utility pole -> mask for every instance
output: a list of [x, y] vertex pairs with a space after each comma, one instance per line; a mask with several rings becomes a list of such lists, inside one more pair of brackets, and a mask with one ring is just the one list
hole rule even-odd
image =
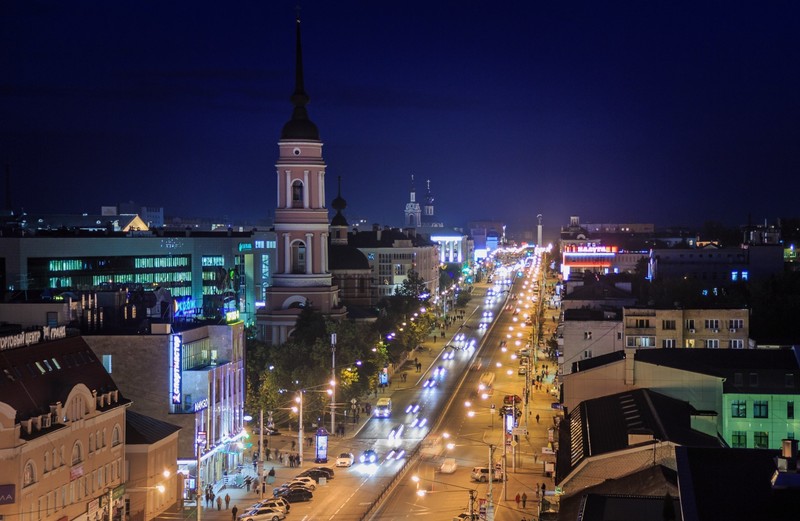
[[259, 498], [263, 500], [263, 492], [266, 488], [263, 484], [264, 454], [265, 450], [264, 443], [264, 432], [263, 411], [263, 407], [260, 411], [260, 424], [259, 447], [258, 466]]
[[299, 392], [299, 413], [298, 436], [298, 449], [299, 463], [302, 464], [303, 460], [303, 444], [304, 440], [303, 421], [303, 392], [302, 388]]
[[487, 504], [486, 521], [494, 521], [494, 509], [492, 491], [492, 485], [494, 476], [494, 472], [495, 468], [493, 458], [493, 454], [495, 447], [494, 445], [489, 445], [489, 484], [487, 496]]
[[332, 355], [331, 376], [331, 386], [332, 390], [331, 399], [331, 429], [330, 433], [333, 437], [336, 435], [335, 424], [335, 408], [336, 386], [335, 356], [337, 337], [336, 333], [331, 333], [331, 351]]
[[474, 497], [475, 491], [473, 490], [469, 490], [469, 509], [468, 507], [469, 515], [469, 519], [470, 521], [474, 521]]

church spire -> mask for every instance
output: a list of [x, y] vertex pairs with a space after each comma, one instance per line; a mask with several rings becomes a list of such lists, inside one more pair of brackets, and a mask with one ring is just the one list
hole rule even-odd
[[284, 125], [282, 132], [281, 139], [290, 139], [319, 140], [319, 133], [317, 127], [308, 117], [306, 106], [310, 99], [304, 88], [303, 64], [302, 57], [301, 30], [301, 19], [300, 21], [299, 11], [296, 20], [296, 52], [295, 75], [295, 90], [291, 97], [294, 107], [291, 120]]

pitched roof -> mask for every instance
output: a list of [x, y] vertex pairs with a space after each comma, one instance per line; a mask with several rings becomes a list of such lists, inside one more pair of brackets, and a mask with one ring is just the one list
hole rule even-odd
[[800, 488], [772, 489], [771, 480], [776, 470], [775, 458], [781, 453], [777, 450], [720, 448], [677, 447], [676, 452], [679, 490], [684, 521], [724, 520], [729, 521], [750, 521], [756, 519], [767, 519], [771, 521], [786, 521], [798, 519], [798, 506], [800, 502]]
[[166, 438], [181, 429], [181, 427], [147, 416], [137, 413], [129, 408], [126, 413], [126, 445], [145, 444], [149, 445]]
[[[748, 392], [790, 394], [797, 394], [800, 389], [800, 364], [796, 347], [789, 349], [641, 349], [636, 351], [635, 356], [636, 361], [669, 367], [702, 374], [724, 378], [723, 391], [727, 393]], [[755, 380], [751, 379], [750, 374], [756, 374]]]
[[357, 248], [348, 244], [349, 245], [329, 245], [329, 270], [342, 270], [353, 269], [370, 270], [369, 262], [365, 255]]
[[715, 437], [704, 434], [691, 428], [691, 416], [696, 410], [688, 403], [648, 389], [635, 389], [582, 402], [565, 417], [567, 428], [560, 430], [557, 475], [565, 478], [585, 459], [629, 448], [629, 433], [652, 434], [653, 438], [665, 442], [669, 441], [677, 445], [706, 446], [719, 446], [720, 441]]
[[[64, 404], [69, 394], [76, 385], [83, 384], [89, 389], [100, 394], [118, 390], [117, 386], [102, 364], [82, 337], [76, 336], [10, 349], [0, 350], [0, 399], [17, 411], [16, 422], [50, 412], [50, 405], [60, 402]], [[110, 407], [129, 402], [121, 397], [118, 403]]]

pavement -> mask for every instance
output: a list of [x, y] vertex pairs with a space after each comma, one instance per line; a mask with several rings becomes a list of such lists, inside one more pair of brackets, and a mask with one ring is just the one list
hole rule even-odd
[[[507, 491], [505, 495], [495, 493], [496, 510], [495, 521], [517, 521], [522, 517], [526, 519], [538, 519], [540, 491], [542, 482], [551, 494], [554, 489], [554, 479], [545, 475], [544, 461], [555, 461], [555, 456], [542, 455], [542, 447], [547, 447], [548, 429], [553, 428], [561, 411], [552, 410], [551, 404], [557, 399], [550, 394], [548, 385], [543, 385], [541, 390], [532, 390], [527, 436], [521, 437], [517, 449], [517, 467], [513, 471], [509, 455]], [[233, 521], [232, 507], [237, 506], [239, 516], [249, 507], [260, 500], [258, 491], [243, 485], [238, 486], [246, 477], [255, 478], [256, 474], [253, 465], [245, 465], [238, 475], [229, 476], [226, 483], [222, 481], [212, 484], [215, 494], [223, 500], [219, 509], [215, 503], [209, 506], [203, 501], [201, 505], [201, 519], [211, 521]], [[424, 349], [409, 354], [409, 360], [390, 369], [391, 383], [386, 392], [362, 399], [361, 403], [374, 404], [378, 397], [390, 396], [397, 389], [413, 385], [410, 380], [403, 384], [399, 375], [403, 372], [414, 374], [412, 365], [415, 357], [423, 365], [423, 372], [435, 364], [446, 342], [441, 335], [441, 330], [436, 329], [423, 344]], [[271, 468], [275, 469], [276, 483], [283, 483], [304, 470], [317, 465], [313, 460], [313, 448], [307, 446], [303, 451], [306, 458], [299, 467], [293, 467], [274, 459], [264, 462], [264, 477]], [[333, 456], [326, 465], [332, 467], [336, 456], [342, 452], [352, 452], [350, 441], [370, 418], [369, 414], [361, 414], [358, 422], [354, 424], [348, 421], [344, 436], [330, 436], [328, 453]], [[297, 442], [297, 436], [283, 435], [270, 438], [269, 447], [283, 454], [292, 453], [292, 444]], [[174, 511], [161, 514], [159, 520], [192, 519], [196, 518], [194, 501]], [[544, 357], [544, 353], [539, 351], [539, 359], [533, 370], [540, 372], [547, 368], [550, 375], [555, 374], [558, 365]], [[551, 318], [558, 315], [558, 310], [546, 310], [544, 339], [549, 338], [558, 323]], [[444, 330], [449, 340], [459, 330], [457, 322]], [[517, 493], [527, 495], [527, 503], [524, 508], [514, 500]], [[498, 446], [502, 447], [501, 429], [495, 429], [498, 439]], [[266, 497], [270, 497], [272, 485], [267, 485]], [[548, 501], [558, 501], [552, 496], [548, 495]], [[230, 498], [226, 508], [226, 497]], [[534, 420], [537, 414], [540, 421]], [[553, 434], [557, 440], [555, 428]]]

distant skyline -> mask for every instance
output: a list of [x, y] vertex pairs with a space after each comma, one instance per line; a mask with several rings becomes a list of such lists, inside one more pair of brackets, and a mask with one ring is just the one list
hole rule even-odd
[[[543, 2], [433, 1], [434, 2], [301, 1], [305, 86], [310, 97], [309, 114], [320, 130], [327, 170], [327, 203], [336, 196], [336, 177], [341, 176], [347, 217], [400, 227], [413, 173], [420, 199], [430, 178], [438, 221], [460, 227], [470, 220], [500, 220], [515, 228], [534, 228], [539, 213], [550, 231], [569, 224], [569, 215], [579, 215], [582, 222], [651, 222], [660, 227], [718, 221], [730, 226], [799, 215], [795, 199], [800, 183], [800, 6], [795, 2]], [[99, 213], [101, 206], [133, 200], [141, 205], [164, 206], [166, 216], [211, 217], [253, 221], [271, 217], [275, 203], [275, 171], [281, 127], [290, 118], [294, 75], [295, 1], [244, 2], [224, 5], [214, 2], [62, 2], [10, 0], [0, 16], [0, 164], [11, 164], [13, 209], [37, 213]]]

